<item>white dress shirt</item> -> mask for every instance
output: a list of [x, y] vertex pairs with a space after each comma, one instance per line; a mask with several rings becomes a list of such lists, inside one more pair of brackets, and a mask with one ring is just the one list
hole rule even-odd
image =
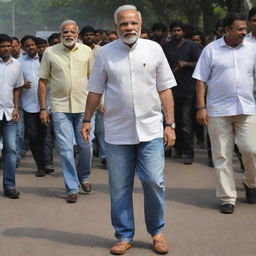
[[23, 109], [27, 112], [32, 113], [36, 113], [40, 112], [40, 108], [38, 96], [38, 73], [40, 65], [39, 61], [39, 57], [37, 55], [35, 58], [31, 58], [26, 54], [27, 55], [22, 55], [18, 60], [20, 61], [22, 69], [23, 75], [25, 81], [27, 80], [31, 82], [31, 87], [28, 89], [23, 87], [21, 90], [21, 105]]
[[4, 119], [3, 118], [4, 113], [5, 114], [6, 120], [10, 121], [12, 117], [12, 112], [14, 108], [13, 95], [14, 88], [18, 88], [22, 86], [23, 86], [24, 82], [22, 74], [22, 72], [20, 64], [17, 60], [11, 57], [10, 58], [7, 62], [3, 62], [2, 58], [0, 58], [0, 82], [1, 80], [0, 87], [0, 120]]
[[256, 113], [256, 107], [253, 95], [253, 83], [256, 76], [256, 45], [246, 40], [241, 44], [234, 48], [229, 47], [225, 42], [224, 37], [211, 43], [205, 47], [197, 63], [193, 76], [194, 78], [207, 83], [207, 107], [208, 115], [213, 117], [230, 116], [242, 114], [255, 115]]
[[105, 112], [104, 115], [105, 137], [106, 142], [113, 144], [125, 145], [128, 144], [137, 144], [141, 142], [149, 141], [156, 138], [163, 137], [163, 117], [161, 111], [161, 104], [158, 92], [175, 86], [176, 82], [162, 49], [160, 45], [152, 41], [143, 39], [138, 39], [136, 43], [131, 48], [119, 39], [112, 42], [99, 49], [88, 85], [88, 91], [96, 93], [103, 94], [105, 90], [104, 101]]

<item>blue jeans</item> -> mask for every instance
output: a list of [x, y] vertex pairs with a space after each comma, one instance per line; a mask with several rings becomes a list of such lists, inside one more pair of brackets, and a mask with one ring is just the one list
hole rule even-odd
[[24, 110], [19, 105], [19, 113], [20, 117], [17, 123], [17, 127], [16, 144], [17, 158], [20, 159], [22, 158], [22, 155], [25, 150], [24, 145], [25, 130], [24, 117]]
[[16, 162], [16, 131], [17, 123], [12, 121], [6, 121], [5, 115], [3, 118], [4, 119], [0, 121], [0, 138], [2, 135], [3, 145], [2, 155], [3, 161], [3, 185], [4, 189], [11, 189], [15, 188], [16, 184], [15, 182]]
[[[78, 184], [87, 181], [90, 174], [91, 169], [92, 155], [92, 143], [86, 143], [81, 134], [80, 135], [80, 131], [82, 124], [84, 113], [70, 113], [52, 112], [52, 116], [57, 148], [60, 159], [60, 163], [64, 178], [67, 193], [70, 194], [74, 193], [78, 193], [79, 189]], [[74, 152], [73, 153], [74, 138], [79, 150], [79, 155], [78, 159], [77, 166], [75, 165]]]
[[147, 230], [151, 235], [155, 235], [161, 232], [164, 225], [164, 201], [165, 197], [164, 176], [163, 172], [164, 168], [164, 155], [163, 138], [158, 138], [148, 142], [144, 142], [134, 145], [115, 145], [107, 143], [106, 144], [107, 159], [109, 172], [109, 181], [111, 201], [111, 216], [112, 224], [115, 230], [115, 236], [120, 241], [132, 241], [135, 229], [134, 224], [133, 201], [132, 196], [135, 172], [138, 175], [142, 184], [144, 192], [144, 211]]

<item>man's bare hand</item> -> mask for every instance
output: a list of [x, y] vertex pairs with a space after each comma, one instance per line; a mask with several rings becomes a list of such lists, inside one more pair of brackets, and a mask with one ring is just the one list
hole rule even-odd
[[197, 122], [202, 125], [205, 125], [205, 127], [208, 123], [208, 117], [207, 110], [205, 109], [200, 109], [197, 111], [196, 118]]
[[83, 137], [88, 144], [90, 141], [90, 135], [91, 127], [91, 123], [83, 123], [82, 127], [80, 132]]
[[15, 109], [12, 111], [12, 121], [17, 122], [18, 122], [20, 115], [19, 117], [19, 112], [17, 108], [13, 108]]
[[104, 109], [105, 111], [104, 106], [103, 104], [99, 104], [98, 109], [101, 113], [104, 113]]
[[170, 127], [166, 127], [164, 131], [164, 144], [166, 149], [168, 149], [174, 145], [175, 143], [176, 137], [174, 129], [173, 129]]
[[30, 89], [32, 85], [32, 82], [28, 80], [25, 80], [23, 87], [27, 89]]
[[41, 123], [47, 126], [48, 126], [48, 125], [50, 121], [48, 112], [45, 110], [41, 110], [40, 113], [40, 119]]

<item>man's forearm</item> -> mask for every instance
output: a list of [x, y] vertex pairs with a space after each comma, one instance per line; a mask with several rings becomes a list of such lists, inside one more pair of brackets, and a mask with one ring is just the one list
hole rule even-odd
[[84, 120], [91, 120], [91, 118], [93, 114], [98, 106], [99, 105], [102, 94], [100, 94], [89, 92], [88, 97], [87, 95], [86, 107], [85, 111]]
[[19, 105], [20, 93], [20, 88], [15, 88], [13, 92], [13, 98], [14, 108], [18, 109]]
[[174, 116], [174, 103], [172, 91], [171, 89], [166, 89], [168, 90], [160, 91], [159, 94], [160, 98], [164, 115], [166, 124], [167, 123], [175, 123]]
[[46, 102], [47, 86], [47, 79], [39, 79], [38, 86], [38, 95], [39, 99], [40, 109], [46, 109]]
[[205, 97], [206, 89], [206, 85], [203, 81], [197, 80], [196, 85], [196, 93], [197, 103], [197, 107], [201, 108], [204, 107], [205, 107]]

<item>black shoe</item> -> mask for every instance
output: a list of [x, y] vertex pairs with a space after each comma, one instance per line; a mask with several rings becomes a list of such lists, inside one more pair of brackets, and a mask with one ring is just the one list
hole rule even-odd
[[193, 157], [185, 156], [183, 163], [186, 165], [191, 165], [193, 163], [194, 159]]
[[100, 160], [102, 165], [104, 165], [105, 168], [107, 165], [107, 159], [105, 158], [103, 158]]
[[16, 189], [4, 189], [4, 196], [9, 198], [12, 199], [18, 199], [20, 194]]
[[52, 168], [45, 168], [44, 171], [45, 174], [50, 174], [56, 171]]
[[208, 158], [208, 166], [214, 168], [213, 159], [212, 158]]
[[38, 169], [35, 175], [37, 177], [44, 177], [45, 175], [45, 173], [43, 169]]
[[256, 203], [256, 188], [249, 188], [244, 182], [243, 184], [246, 190], [246, 198], [248, 203], [252, 204]]
[[235, 206], [233, 204], [227, 203], [229, 204], [222, 204], [220, 207], [220, 212], [226, 214], [232, 214], [234, 211]]
[[16, 162], [16, 168], [19, 168], [20, 164], [20, 159], [17, 159]]

